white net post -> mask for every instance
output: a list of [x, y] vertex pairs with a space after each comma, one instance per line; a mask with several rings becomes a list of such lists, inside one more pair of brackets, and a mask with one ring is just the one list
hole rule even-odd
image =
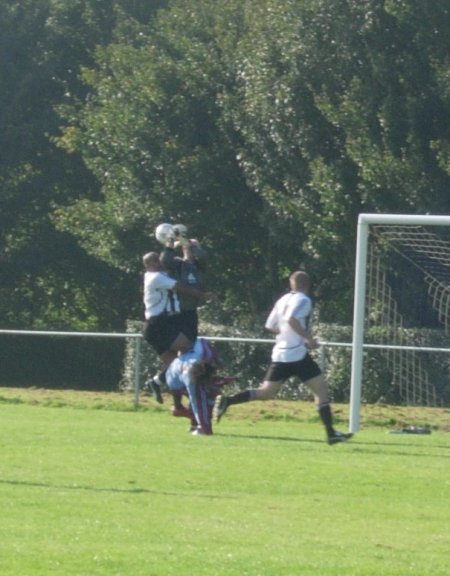
[[366, 281], [367, 254], [368, 236], [368, 224], [360, 215], [358, 223], [355, 274], [354, 299], [353, 333], [352, 344], [351, 382], [350, 403], [350, 415], [349, 428], [350, 432], [357, 432], [360, 427], [361, 382], [362, 374], [364, 327]]
[[[366, 277], [368, 266], [368, 249], [369, 227], [374, 225], [391, 226], [450, 226], [450, 216], [378, 214], [359, 214], [358, 223], [355, 271], [353, 332], [352, 347], [351, 385], [350, 398], [350, 417], [349, 428], [351, 432], [357, 432], [360, 428], [360, 412], [363, 363], [364, 335], [366, 303]], [[432, 286], [429, 292], [434, 294], [435, 302], [439, 302], [438, 308], [441, 315], [445, 317], [450, 309], [450, 291], [447, 285], [443, 285], [439, 283], [436, 287], [432, 278], [425, 279]], [[432, 258], [436, 261], [449, 265], [448, 256], [445, 247], [438, 244], [438, 249]], [[427, 233], [421, 241], [421, 247], [413, 247], [419, 252], [428, 254]], [[422, 391], [413, 390], [411, 401], [416, 402], [416, 391], [422, 397]], [[409, 388], [405, 394], [410, 395]], [[426, 390], [425, 395], [430, 394]], [[418, 241], [414, 237], [414, 242]], [[406, 366], [407, 371], [410, 366]]]

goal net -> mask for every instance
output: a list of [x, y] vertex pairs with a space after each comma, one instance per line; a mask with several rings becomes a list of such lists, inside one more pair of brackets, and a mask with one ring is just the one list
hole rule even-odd
[[448, 391], [448, 336], [450, 329], [450, 216], [433, 216], [361, 214], [358, 223], [357, 252], [356, 256], [350, 414], [350, 431], [359, 430], [361, 401], [365, 400], [365, 382], [377, 391], [380, 400], [406, 405], [441, 406]]

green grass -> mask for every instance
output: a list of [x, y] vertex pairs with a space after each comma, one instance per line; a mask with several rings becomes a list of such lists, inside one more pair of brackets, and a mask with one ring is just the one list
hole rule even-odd
[[[364, 407], [361, 432], [348, 444], [329, 447], [323, 440], [322, 430], [311, 404], [287, 402], [256, 403], [232, 408], [210, 437], [191, 437], [186, 431], [186, 420], [169, 417], [167, 404], [161, 407], [146, 398], [140, 410], [132, 411], [130, 396], [0, 388], [1, 449], [0, 454], [0, 575], [5, 576], [126, 576], [322, 576], [428, 576], [447, 576], [450, 572], [450, 439], [447, 410]], [[387, 432], [405, 424], [428, 425], [434, 429], [431, 435], [394, 435]], [[335, 407], [343, 430], [348, 407]]]

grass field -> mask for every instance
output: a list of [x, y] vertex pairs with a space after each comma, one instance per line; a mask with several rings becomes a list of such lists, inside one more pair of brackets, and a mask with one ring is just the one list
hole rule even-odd
[[[132, 409], [130, 396], [0, 388], [1, 455], [0, 464], [0, 576], [172, 576], [322, 576], [448, 576], [450, 572], [450, 423], [448, 410], [392, 408], [383, 406], [363, 407], [362, 430], [347, 444], [330, 447], [324, 442], [322, 429], [311, 404], [288, 402], [255, 403], [233, 407], [216, 428], [214, 437], [193, 437], [186, 432], [187, 421], [169, 416], [167, 405], [160, 407], [147, 398], [138, 412]], [[431, 426], [431, 435], [389, 434], [391, 430], [410, 424]], [[341, 430], [346, 428], [347, 406], [335, 407]]]

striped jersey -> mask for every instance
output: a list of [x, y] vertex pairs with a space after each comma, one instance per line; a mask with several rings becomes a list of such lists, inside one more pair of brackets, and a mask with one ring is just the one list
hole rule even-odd
[[145, 316], [146, 320], [164, 314], [174, 314], [180, 312], [180, 304], [179, 299], [176, 293], [173, 289], [177, 282], [175, 279], [171, 278], [164, 272], [155, 272], [147, 271], [144, 275], [144, 294]]

